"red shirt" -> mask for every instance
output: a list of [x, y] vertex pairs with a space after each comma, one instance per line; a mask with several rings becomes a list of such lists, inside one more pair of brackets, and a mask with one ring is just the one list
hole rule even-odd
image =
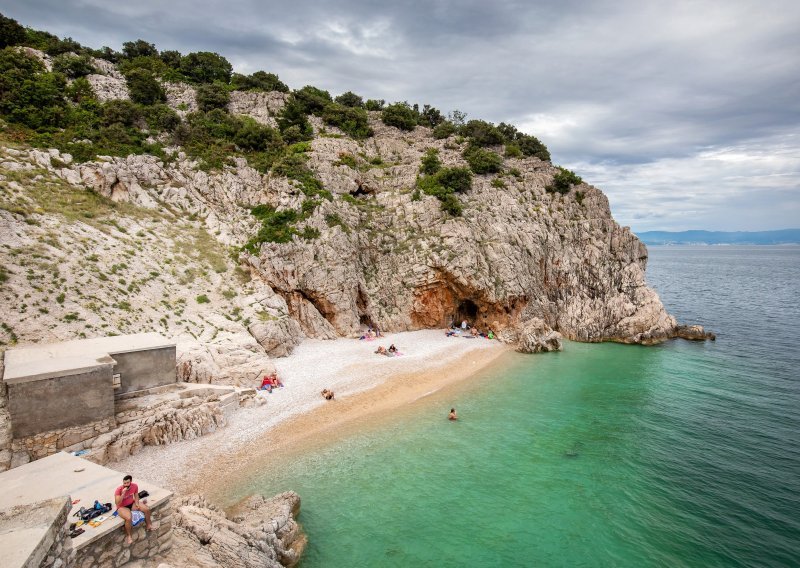
[[[117, 506], [117, 510], [121, 507], [125, 507], [129, 508], [133, 505], [135, 500], [134, 495], [138, 495], [138, 485], [132, 482], [129, 487], [126, 495], [120, 502]], [[124, 485], [119, 487], [115, 491], [115, 497], [121, 495], [125, 489]]]

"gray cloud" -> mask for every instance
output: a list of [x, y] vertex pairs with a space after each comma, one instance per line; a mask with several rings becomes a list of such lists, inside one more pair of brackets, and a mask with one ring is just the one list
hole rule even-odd
[[164, 49], [217, 51], [228, 58], [240, 72], [268, 69], [296, 89], [309, 83], [337, 94], [351, 89], [365, 97], [433, 104], [444, 111], [460, 109], [473, 118], [512, 123], [546, 142], [556, 162], [576, 170], [583, 177], [608, 193], [616, 219], [636, 230], [698, 228], [751, 230], [797, 226], [800, 214], [800, 6], [792, 0], [742, 1], [705, 0], [664, 3], [633, 1], [414, 0], [398, 3], [355, 0], [336, 2], [230, 0], [226, 3], [187, 0], [122, 2], [105, 0], [0, 0], [0, 11], [26, 25], [76, 39], [85, 45], [120, 48], [123, 41], [143, 38]]

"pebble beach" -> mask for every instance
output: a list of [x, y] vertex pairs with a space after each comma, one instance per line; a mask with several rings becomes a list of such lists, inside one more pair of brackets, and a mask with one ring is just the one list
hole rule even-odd
[[[444, 330], [422, 330], [389, 334], [371, 341], [347, 338], [332, 340], [305, 340], [290, 356], [274, 360], [283, 387], [272, 392], [258, 391], [265, 404], [237, 410], [224, 428], [204, 437], [163, 446], [148, 446], [138, 453], [108, 466], [182, 494], [188, 493], [215, 494], [235, 475], [246, 475], [247, 467], [262, 467], [263, 463], [285, 451], [302, 452], [311, 445], [318, 445], [390, 415], [392, 411], [468, 377], [488, 365], [509, 348], [499, 342], [482, 338], [447, 337]], [[401, 355], [392, 357], [374, 354], [378, 346], [389, 347], [393, 343]], [[325, 401], [319, 393], [325, 388], [333, 390], [336, 396], [333, 401]]]

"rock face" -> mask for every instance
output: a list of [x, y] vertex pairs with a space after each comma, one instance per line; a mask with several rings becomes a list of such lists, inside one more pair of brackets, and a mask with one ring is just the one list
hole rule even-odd
[[520, 330], [517, 351], [524, 353], [536, 353], [562, 350], [561, 334], [552, 330], [541, 318], [534, 318], [523, 323]]
[[[422, 157], [430, 149], [436, 150], [444, 166], [467, 166], [462, 154], [468, 142], [456, 137], [438, 140], [424, 126], [407, 133], [383, 124], [375, 111], [369, 117], [374, 136], [358, 142], [311, 116], [316, 135], [306, 155], [307, 165], [326, 191], [325, 198], [305, 195], [299, 183], [273, 173], [262, 175], [237, 156], [219, 171], [204, 172], [178, 148], [168, 149], [174, 157], [166, 163], [153, 156], [104, 157], [80, 165], [56, 150], [0, 149], [0, 181], [8, 190], [7, 204], [0, 203], [0, 263], [11, 268], [5, 275], [8, 305], [37, 306], [38, 313], [11, 310], [1, 334], [21, 342], [75, 337], [79, 326], [62, 324], [86, 320], [82, 333], [125, 332], [156, 329], [178, 337], [187, 347], [179, 367], [182, 379], [244, 384], [269, 366], [268, 356], [283, 356], [306, 337], [329, 338], [355, 334], [369, 324], [388, 331], [440, 327], [465, 319], [480, 328], [513, 334], [520, 323], [536, 318], [566, 338], [581, 341], [613, 341], [648, 344], [677, 336], [700, 338], [705, 332], [681, 331], [644, 279], [648, 251], [636, 236], [613, 220], [606, 197], [596, 188], [581, 182], [563, 195], [546, 191], [559, 169], [536, 158], [504, 158], [502, 172], [475, 176], [470, 190], [458, 195], [464, 215], [454, 218], [442, 211], [438, 200], [415, 189]], [[119, 288], [98, 294], [93, 301], [55, 302], [46, 290], [23, 302], [41, 268], [21, 265], [12, 252], [34, 244], [56, 259], [67, 286], [89, 286], [81, 266], [69, 264], [67, 250], [103, 250], [99, 263], [131, 274], [147, 271], [171, 290], [166, 299], [143, 298], [152, 281], [129, 275], [123, 280], [136, 278], [135, 297], [119, 300]], [[292, 228], [298, 233], [287, 243], [264, 242], [254, 254], [239, 253], [238, 258], [201, 259], [199, 253], [215, 246], [240, 248], [259, 230], [249, 208], [258, 205], [305, 212]], [[105, 226], [54, 208], [30, 188], [44, 185], [77, 191], [90, 190], [128, 208], [109, 213]], [[233, 92], [228, 111], [271, 125], [285, 103], [286, 93]], [[128, 97], [124, 78], [112, 67], [101, 63], [90, 79], [103, 100]], [[197, 109], [194, 88], [185, 84], [165, 83], [168, 103], [182, 115]], [[94, 324], [99, 303], [115, 312], [122, 305], [145, 318], [121, 317], [103, 327]], [[177, 308], [173, 296], [208, 299], [203, 309], [188, 302]], [[206, 235], [187, 253], [185, 231]], [[228, 277], [243, 268], [251, 282], [243, 285]], [[169, 318], [172, 312], [192, 317]], [[503, 146], [490, 149], [503, 156]]]
[[231, 518], [200, 497], [188, 497], [179, 502], [175, 516], [172, 548], [163, 559], [164, 565], [176, 568], [200, 567], [207, 568], [237, 566], [245, 568], [269, 568], [292, 567], [298, 562], [306, 543], [306, 539], [295, 519], [300, 507], [300, 498], [295, 492], [286, 492], [269, 499], [258, 496], [251, 497], [239, 506], [239, 512]]

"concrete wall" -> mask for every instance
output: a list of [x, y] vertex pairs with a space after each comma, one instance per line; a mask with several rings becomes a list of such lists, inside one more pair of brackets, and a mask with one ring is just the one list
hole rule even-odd
[[121, 387], [114, 391], [118, 394], [169, 384], [176, 382], [176, 350], [175, 345], [163, 348], [152, 349], [123, 353], [110, 353], [111, 357], [117, 362], [112, 373], [120, 373]]
[[88, 371], [74, 375], [8, 384], [8, 406], [14, 438], [20, 438], [48, 431], [86, 424], [114, 416], [114, 395], [111, 365], [104, 365]]

